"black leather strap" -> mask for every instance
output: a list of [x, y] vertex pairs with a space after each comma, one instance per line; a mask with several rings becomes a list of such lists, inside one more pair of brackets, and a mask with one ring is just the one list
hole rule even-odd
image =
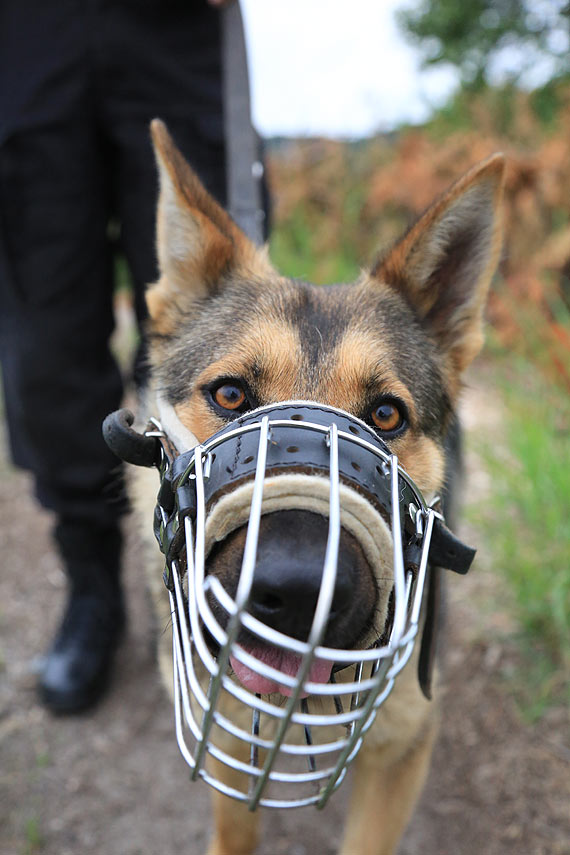
[[147, 467], [151, 467], [158, 464], [160, 460], [160, 445], [157, 437], [143, 435], [133, 429], [134, 415], [130, 410], [124, 408], [109, 414], [104, 420], [102, 428], [103, 437], [110, 450], [120, 459], [131, 464]]
[[[269, 473], [298, 472], [327, 475], [329, 470], [329, 454], [321, 433], [283, 426], [275, 430], [275, 436], [269, 446], [267, 468]], [[210, 454], [210, 471], [205, 486], [207, 503], [211, 502], [221, 494], [254, 476], [257, 458], [258, 430], [227, 439]], [[391, 500], [389, 479], [382, 469], [382, 461], [365, 448], [342, 440], [339, 444], [339, 467], [342, 480], [367, 497], [388, 520], [390, 514]], [[134, 415], [125, 409], [110, 414], [103, 423], [103, 435], [108, 445], [118, 457], [131, 464], [146, 466], [158, 465], [160, 460], [160, 441], [155, 437], [144, 436], [132, 429]], [[313, 404], [294, 405], [285, 404], [263, 409], [273, 419], [295, 420], [298, 425], [311, 421], [328, 427], [332, 417], [340, 430], [362, 438], [387, 454], [390, 450], [366, 425], [353, 417]], [[431, 564], [465, 574], [473, 561], [475, 550], [461, 542], [438, 517], [434, 523], [429, 558]], [[176, 456], [167, 477], [169, 490], [175, 491], [180, 481], [192, 465], [194, 450]], [[257, 423], [263, 414], [255, 411], [239, 418], [211, 438], [222, 437], [236, 427]], [[400, 479], [400, 500], [405, 510], [418, 499], [405, 480]], [[413, 536], [415, 527], [408, 512], [402, 514], [403, 535]], [[183, 483], [182, 503], [189, 511], [188, 484]]]
[[[475, 550], [462, 543], [445, 525], [442, 519], [436, 518], [433, 528], [426, 585], [425, 612], [418, 665], [418, 678], [423, 694], [430, 699], [441, 611], [442, 585], [440, 568], [446, 568], [465, 575], [473, 561]], [[171, 464], [163, 472], [155, 516], [155, 533], [162, 550], [167, 556], [179, 552], [183, 535], [182, 518], [187, 515], [194, 516], [196, 508], [195, 482], [187, 477], [193, 467], [194, 449], [173, 458], [168, 454]], [[268, 473], [298, 471], [329, 476], [329, 451], [323, 433], [289, 426], [275, 426], [268, 447]], [[258, 429], [238, 436], [229, 437], [212, 451], [206, 464], [210, 469], [205, 483], [206, 501], [211, 503], [224, 492], [234, 488], [240, 482], [251, 480], [255, 473], [259, 435]], [[365, 424], [350, 416], [314, 404], [284, 404], [245, 414], [209, 439], [221, 438], [238, 427], [256, 424], [264, 414], [272, 419], [292, 420], [299, 425], [309, 422], [329, 427], [333, 416], [339, 430], [360, 437], [389, 455], [388, 447]], [[339, 468], [342, 480], [361, 492], [389, 519], [391, 500], [388, 472], [382, 469], [382, 461], [368, 450], [342, 439], [339, 443]], [[127, 409], [108, 415], [102, 431], [110, 448], [125, 461], [144, 466], [158, 465], [160, 458], [159, 438], [143, 436], [132, 429], [134, 417]], [[422, 551], [415, 549], [415, 528], [410, 513], [402, 513], [403, 535], [408, 542], [405, 552], [406, 564], [416, 568]], [[404, 509], [418, 499], [407, 482], [400, 478], [400, 499]], [[170, 587], [168, 572], [164, 582]]]
[[429, 566], [424, 595], [425, 613], [418, 663], [418, 679], [422, 692], [427, 699], [431, 700], [432, 694], [433, 673], [437, 650], [437, 639], [440, 631], [441, 617], [442, 581], [440, 568]]
[[[269, 474], [292, 472], [329, 475], [329, 450], [321, 433], [290, 426], [273, 427], [272, 439], [268, 447], [267, 470]], [[272, 420], [292, 420], [301, 427], [308, 422], [328, 427], [334, 419], [339, 430], [364, 440], [388, 455], [389, 449], [366, 424], [353, 417], [317, 404], [279, 404], [245, 414], [210, 438], [208, 445], [217, 438], [221, 438], [236, 428], [258, 423], [265, 414]], [[209, 475], [205, 482], [206, 501], [209, 505], [223, 493], [254, 477], [256, 467], [259, 431], [254, 431], [229, 438], [211, 451], [209, 463]], [[391, 505], [390, 479], [387, 471], [383, 470], [381, 459], [365, 448], [341, 439], [339, 443], [339, 468], [341, 479], [366, 497], [389, 521]], [[429, 556], [430, 564], [465, 574], [473, 561], [475, 550], [461, 542], [445, 525], [442, 519], [435, 519]], [[418, 498], [408, 483], [401, 477], [400, 484], [403, 534], [406, 540], [415, 534], [414, 522], [407, 510], [410, 504], [418, 503]], [[195, 452], [191, 451], [177, 457], [173, 464], [172, 481], [176, 485], [191, 466]]]
[[258, 245], [263, 244], [263, 222], [265, 215], [262, 204], [261, 181], [263, 166], [259, 158], [259, 145], [257, 135], [252, 125], [251, 119], [247, 57], [241, 12], [239, 2], [234, 2], [222, 11], [222, 54], [223, 76], [224, 128], [226, 155], [228, 205], [230, 214], [251, 240]]
[[[307, 422], [328, 428], [333, 420], [341, 432], [364, 440], [389, 456], [389, 450], [370, 428], [355, 418], [319, 405], [305, 404], [284, 404], [265, 408], [261, 411], [245, 414], [209, 439], [208, 445], [239, 427], [258, 425], [262, 416], [268, 415], [272, 423], [266, 470], [268, 475], [295, 473], [329, 476], [330, 454], [325, 432], [308, 429]], [[208, 506], [243, 482], [252, 480], [255, 474], [258, 454], [259, 430], [255, 430], [226, 438], [224, 442], [212, 449], [205, 464], [208, 468], [208, 476], [203, 483]], [[339, 469], [341, 480], [363, 495], [389, 522], [391, 511], [391, 494], [389, 469], [383, 470], [383, 460], [368, 449], [339, 437]], [[174, 463], [172, 477], [174, 483], [178, 483], [186, 472], [193, 459], [193, 451], [178, 457]], [[418, 497], [409, 485], [401, 478], [400, 483], [400, 496], [403, 509], [418, 502]], [[415, 533], [414, 523], [409, 513], [402, 513], [402, 526], [406, 539]], [[274, 425], [275, 420], [287, 420], [287, 425]]]
[[452, 570], [457, 573], [464, 575], [468, 572], [476, 553], [475, 549], [468, 546], [458, 539], [445, 524], [442, 519], [435, 519], [430, 548], [430, 561], [433, 565]]

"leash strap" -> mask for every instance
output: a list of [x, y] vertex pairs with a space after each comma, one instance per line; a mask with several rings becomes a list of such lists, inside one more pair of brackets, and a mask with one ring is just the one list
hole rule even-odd
[[436, 566], [428, 565], [428, 577], [426, 581], [427, 594], [424, 624], [421, 639], [418, 663], [418, 679], [422, 692], [427, 699], [432, 700], [432, 689], [433, 673], [437, 649], [437, 640], [441, 628], [439, 624], [442, 602], [442, 582], [441, 569]]
[[222, 54], [224, 119], [228, 205], [231, 216], [251, 240], [258, 245], [263, 244], [263, 222], [265, 217], [261, 199], [261, 178], [263, 174], [263, 165], [260, 160], [258, 138], [251, 121], [248, 67], [242, 17], [239, 2], [235, 2], [222, 10]]

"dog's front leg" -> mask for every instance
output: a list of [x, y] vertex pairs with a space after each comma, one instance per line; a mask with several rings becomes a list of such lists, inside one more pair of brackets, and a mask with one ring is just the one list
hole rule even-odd
[[366, 745], [356, 759], [353, 789], [344, 840], [340, 855], [393, 855], [409, 819], [426, 777], [437, 727], [434, 720], [409, 749], [395, 759], [393, 746], [370, 748]]
[[[214, 834], [207, 855], [252, 855], [258, 841], [258, 826], [259, 818], [258, 813], [249, 812], [246, 804], [215, 791], [212, 798], [214, 821]], [[243, 788], [243, 774], [236, 772], [224, 764], [210, 758], [208, 762], [208, 768], [213, 775], [227, 785], [239, 790]], [[247, 760], [247, 756], [238, 759]], [[237, 756], [235, 749], [232, 753]]]

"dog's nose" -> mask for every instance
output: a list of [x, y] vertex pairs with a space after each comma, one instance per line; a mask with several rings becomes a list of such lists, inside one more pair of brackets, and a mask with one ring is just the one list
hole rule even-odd
[[[301, 640], [307, 639], [312, 624], [321, 587], [329, 523], [327, 519], [315, 513], [293, 510], [273, 513], [262, 517], [256, 565], [250, 597], [249, 610], [255, 617], [272, 628]], [[354, 553], [351, 538], [341, 535], [334, 593], [328, 620], [328, 628], [352, 607], [355, 593], [357, 557]]]

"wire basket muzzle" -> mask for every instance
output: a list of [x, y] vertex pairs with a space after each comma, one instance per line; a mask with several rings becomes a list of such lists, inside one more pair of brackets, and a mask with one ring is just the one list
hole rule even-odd
[[[226, 794], [256, 807], [322, 806], [340, 784], [378, 710], [411, 655], [417, 634], [434, 515], [415, 485], [371, 428], [348, 414], [330, 407], [303, 403], [286, 403], [257, 410], [240, 418], [199, 447], [177, 458], [171, 475], [177, 499], [175, 548], [169, 551], [170, 593], [172, 610], [176, 724], [178, 743], [195, 779], [199, 777]], [[318, 596], [307, 640], [299, 640], [260, 621], [249, 610], [262, 515], [289, 508], [311, 511], [328, 519], [328, 534]], [[372, 632], [355, 650], [323, 646], [335, 588], [341, 527], [358, 540], [378, 581], [379, 614]], [[208, 568], [208, 555], [215, 544], [243, 525], [247, 526], [240, 576], [231, 594]], [[252, 673], [283, 691], [264, 694], [249, 690], [233, 673]], [[272, 655], [256, 655], [238, 643], [245, 632]]]

